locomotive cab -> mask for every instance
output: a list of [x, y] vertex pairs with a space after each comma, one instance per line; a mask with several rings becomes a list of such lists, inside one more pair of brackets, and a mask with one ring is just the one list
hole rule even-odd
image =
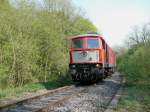
[[95, 34], [97, 35], [85, 34], [87, 35], [82, 35], [72, 38], [72, 42], [70, 50], [70, 61], [69, 68], [71, 76], [73, 81], [80, 81], [78, 82], [87, 81], [96, 81], [103, 78], [104, 68], [103, 69], [104, 57], [104, 51], [102, 39], [99, 35]]

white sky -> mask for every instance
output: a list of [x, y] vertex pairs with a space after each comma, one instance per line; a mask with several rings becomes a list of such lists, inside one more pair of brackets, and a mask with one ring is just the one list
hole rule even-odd
[[103, 36], [110, 46], [114, 46], [123, 44], [127, 35], [131, 29], [131, 27], [135, 25], [139, 25], [146, 22], [150, 21], [150, 0], [72, 0], [79, 8], [83, 9], [83, 12], [86, 12], [86, 17], [87, 17], [93, 22], [100, 32], [102, 32]]

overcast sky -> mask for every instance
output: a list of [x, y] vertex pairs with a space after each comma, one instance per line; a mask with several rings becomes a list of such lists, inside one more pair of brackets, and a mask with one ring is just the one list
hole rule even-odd
[[102, 32], [104, 37], [106, 40], [110, 45], [110, 46], [114, 46], [122, 44], [127, 36], [126, 36], [129, 32], [130, 31], [132, 26], [144, 23], [150, 21], [150, 0], [73, 0], [77, 7], [79, 7], [84, 10], [82, 11], [85, 12], [86, 12], [86, 17], [87, 17], [95, 24], [98, 29], [98, 30]]

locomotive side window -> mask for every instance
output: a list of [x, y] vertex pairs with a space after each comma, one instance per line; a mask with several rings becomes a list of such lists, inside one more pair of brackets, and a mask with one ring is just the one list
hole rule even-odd
[[97, 39], [87, 39], [87, 48], [99, 48], [100, 47], [99, 44], [99, 40]]
[[83, 46], [83, 40], [81, 39], [75, 39], [74, 41], [73, 39], [72, 46], [74, 48], [82, 48]]

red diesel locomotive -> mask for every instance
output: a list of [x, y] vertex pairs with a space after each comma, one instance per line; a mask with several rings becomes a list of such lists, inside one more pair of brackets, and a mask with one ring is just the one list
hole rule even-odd
[[102, 80], [102, 79], [108, 75], [108, 73], [112, 73], [115, 71], [116, 63], [116, 58], [115, 54], [102, 37], [96, 33], [90, 33], [92, 34], [87, 34], [76, 36], [72, 38], [72, 45], [70, 49], [70, 59], [69, 70], [73, 81], [85, 82]]

